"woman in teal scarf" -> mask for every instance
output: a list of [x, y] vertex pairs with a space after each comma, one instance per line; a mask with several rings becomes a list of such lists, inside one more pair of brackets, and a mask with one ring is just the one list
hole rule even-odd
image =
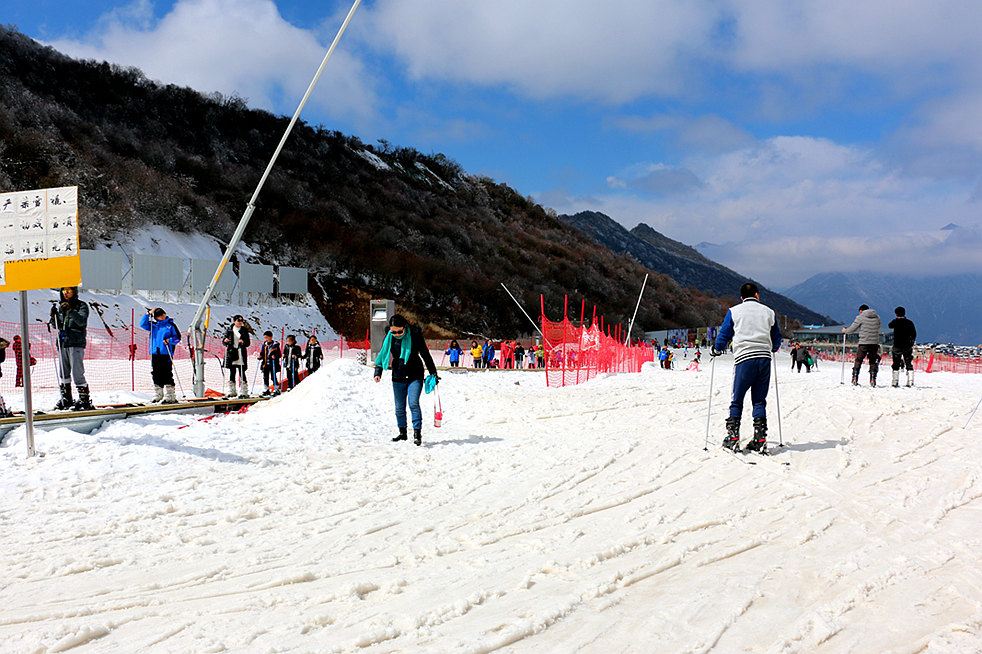
[[427, 371], [436, 379], [436, 368], [419, 327], [410, 325], [403, 316], [397, 314], [388, 319], [389, 330], [376, 359], [374, 378], [376, 383], [380, 381], [384, 369], [391, 369], [396, 418], [399, 435], [391, 440], [395, 442], [407, 440], [407, 419], [406, 412], [407, 402], [412, 416], [414, 443], [421, 446], [422, 414], [419, 401], [424, 385], [424, 364]]

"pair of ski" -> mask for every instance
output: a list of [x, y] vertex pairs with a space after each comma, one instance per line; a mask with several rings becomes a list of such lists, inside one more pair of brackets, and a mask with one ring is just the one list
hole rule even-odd
[[[751, 449], [734, 450], [728, 447], [723, 446], [721, 449], [745, 465], [757, 465], [757, 461], [751, 459], [760, 458], [767, 459], [771, 457], [770, 451], [749, 450]], [[775, 462], [785, 466], [790, 466], [790, 462]]]

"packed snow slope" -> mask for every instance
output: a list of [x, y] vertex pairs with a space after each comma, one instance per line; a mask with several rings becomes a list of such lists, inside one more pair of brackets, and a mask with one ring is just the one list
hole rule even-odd
[[777, 448], [777, 420], [770, 420], [775, 455], [752, 466], [718, 448], [733, 366], [726, 358], [716, 364], [712, 448], [702, 451], [710, 373], [649, 368], [639, 375], [611, 376], [574, 388], [546, 389], [540, 373], [443, 373], [444, 427], [432, 429], [432, 399], [425, 398], [425, 447], [393, 442], [391, 385], [372, 383], [370, 370], [344, 360], [327, 366], [292, 392], [241, 414], [200, 422], [189, 416], [164, 416], [109, 424], [91, 437], [60, 430], [39, 438], [45, 458], [25, 459], [22, 430], [0, 447], [0, 642], [5, 653], [24, 652], [709, 652], [979, 652], [982, 646], [982, 422], [962, 427], [982, 388], [974, 376], [921, 375], [914, 390], [841, 386], [835, 365], [807, 375], [789, 373], [783, 356], [779, 367], [785, 448]]

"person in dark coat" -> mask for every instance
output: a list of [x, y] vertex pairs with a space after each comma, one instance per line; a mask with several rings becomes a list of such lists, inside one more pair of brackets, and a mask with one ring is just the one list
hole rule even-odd
[[[93, 409], [83, 363], [87, 337], [88, 306], [78, 298], [78, 287], [62, 287], [59, 293], [59, 302], [51, 307], [49, 324], [58, 330], [58, 374], [61, 397], [55, 408], [59, 410], [71, 409], [78, 410], [88, 410]], [[74, 381], [78, 395], [78, 401], [73, 403], [72, 390], [72, 381]]]
[[[3, 338], [0, 338], [0, 365], [6, 360], [6, 349], [10, 346], [10, 342]], [[12, 416], [12, 413], [7, 406], [1, 394], [0, 397], [0, 418], [4, 418]], [[2, 377], [2, 371], [0, 371], [0, 377]], [[0, 440], [2, 440], [1, 436]]]
[[376, 383], [380, 382], [384, 368], [391, 368], [397, 427], [399, 432], [392, 442], [407, 440], [407, 419], [406, 414], [407, 402], [412, 416], [414, 442], [417, 446], [421, 445], [422, 414], [419, 401], [424, 385], [424, 368], [431, 375], [436, 376], [437, 370], [419, 327], [411, 324], [402, 315], [396, 314], [389, 319], [389, 331], [377, 357], [375, 363], [374, 379]]
[[226, 396], [231, 398], [236, 396], [236, 375], [238, 375], [238, 398], [247, 398], [249, 394], [249, 387], [246, 378], [246, 373], [248, 365], [248, 349], [251, 344], [251, 335], [252, 331], [246, 323], [241, 315], [235, 315], [231, 325], [225, 334], [222, 341], [226, 348], [224, 363], [229, 375]]
[[299, 374], [300, 362], [303, 357], [302, 348], [296, 343], [296, 339], [294, 335], [288, 335], [283, 350], [283, 361], [284, 371], [289, 389], [291, 390], [296, 386], [299, 381]]
[[140, 328], [150, 332], [149, 347], [149, 352], [151, 359], [151, 373], [155, 391], [154, 403], [172, 404], [176, 402], [173, 369], [173, 356], [174, 348], [180, 343], [181, 335], [179, 330], [170, 317], [166, 313], [164, 309], [158, 307], [154, 309], [148, 309], [146, 314], [141, 317]]
[[323, 357], [322, 349], [316, 335], [310, 335], [303, 357], [308, 375], [312, 373], [320, 368]]
[[912, 387], [914, 378], [913, 355], [913, 348], [916, 341], [917, 332], [914, 323], [906, 317], [905, 307], [901, 306], [895, 308], [895, 319], [888, 324], [889, 328], [894, 330], [892, 373], [892, 387], [899, 387], [900, 368], [906, 368], [906, 387]]
[[281, 351], [279, 343], [273, 340], [273, 332], [266, 330], [263, 335], [263, 340], [258, 357], [263, 374], [265, 389], [262, 396], [276, 395], [280, 394], [278, 375], [280, 368]]

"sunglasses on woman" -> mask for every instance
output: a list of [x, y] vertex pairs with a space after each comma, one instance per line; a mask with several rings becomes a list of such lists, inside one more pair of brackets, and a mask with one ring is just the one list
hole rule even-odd
[[395, 336], [400, 336], [404, 334], [406, 330], [399, 328], [401, 329], [399, 329], [394, 328], [390, 330], [390, 333]]

